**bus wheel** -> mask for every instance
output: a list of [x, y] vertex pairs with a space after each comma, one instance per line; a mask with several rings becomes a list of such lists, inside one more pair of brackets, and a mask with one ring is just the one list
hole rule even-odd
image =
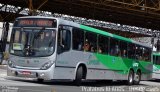
[[44, 82], [44, 79], [41, 79], [39, 78], [38, 77], [37, 82], [42, 83]]
[[130, 70], [128, 77], [127, 83], [128, 85], [132, 85], [134, 81], [134, 74], [133, 70]]
[[141, 79], [141, 75], [140, 71], [137, 71], [137, 72], [134, 77], [134, 84], [137, 85], [139, 84]]
[[2, 60], [0, 58], [0, 66], [2, 64]]
[[78, 67], [76, 74], [76, 76], [75, 81], [74, 81], [77, 86], [80, 86], [81, 85], [83, 74], [82, 76], [83, 72], [83, 69], [81, 65], [80, 67]]

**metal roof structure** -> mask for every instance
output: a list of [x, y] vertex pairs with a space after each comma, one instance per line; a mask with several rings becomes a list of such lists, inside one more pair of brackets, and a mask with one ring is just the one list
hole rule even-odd
[[[160, 0], [32, 0], [32, 6], [30, 5], [31, 1], [30, 3], [31, 0], [0, 0], [0, 3], [4, 5], [0, 7], [0, 8], [4, 7], [6, 5], [13, 5], [16, 7], [23, 7], [16, 11], [17, 12], [13, 15], [16, 16], [20, 16], [19, 13], [21, 11], [25, 8], [32, 8], [33, 10], [37, 10], [48, 11], [54, 13], [58, 13], [76, 16], [83, 17], [90, 19], [100, 20], [105, 21], [123, 24], [130, 25], [147, 28], [152, 29], [156, 29], [156, 30], [160, 29]], [[7, 14], [1, 11], [1, 12], [3, 18], [6, 15]]]
[[[34, 12], [34, 14], [40, 14], [44, 15], [57, 13], [61, 14], [65, 14], [73, 16], [82, 17], [87, 19], [91, 19], [116, 23], [125, 25], [129, 25], [134, 26], [156, 30], [155, 34], [158, 34], [156, 33], [160, 28], [160, 1], [158, 0], [0, 0], [0, 21], [13, 21], [16, 17], [23, 16], [24, 16], [24, 14], [28, 15]], [[131, 36], [130, 31], [131, 30], [135, 28], [129, 28], [129, 29], [125, 27], [119, 29], [121, 30], [122, 29], [129, 30], [129, 32], [126, 32], [120, 31], [122, 32], [115, 31], [116, 34], [121, 35], [122, 33], [123, 37], [125, 32], [125, 37], [132, 37], [136, 36], [140, 37], [141, 36], [145, 36], [146, 32], [147, 33], [152, 31], [143, 32], [147, 30], [139, 29], [138, 30], [142, 31], [135, 35], [134, 36], [134, 32]], [[111, 30], [108, 30], [111, 32], [115, 29]], [[25, 13], [21, 13], [25, 11]], [[100, 28], [102, 27], [97, 27]], [[143, 34], [138, 34], [141, 33]]]

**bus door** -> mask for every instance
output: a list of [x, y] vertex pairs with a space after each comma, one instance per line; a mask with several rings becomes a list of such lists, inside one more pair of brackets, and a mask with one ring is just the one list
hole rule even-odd
[[70, 54], [71, 44], [71, 33], [72, 27], [66, 26], [59, 26], [58, 34], [58, 38], [57, 51], [57, 59], [56, 66], [69, 66], [69, 62], [72, 60], [70, 60], [71, 58]]

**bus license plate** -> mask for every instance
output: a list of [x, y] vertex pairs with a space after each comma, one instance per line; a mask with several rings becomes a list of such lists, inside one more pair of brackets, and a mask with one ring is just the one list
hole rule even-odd
[[31, 75], [31, 72], [27, 71], [22, 71], [21, 74], [26, 75]]

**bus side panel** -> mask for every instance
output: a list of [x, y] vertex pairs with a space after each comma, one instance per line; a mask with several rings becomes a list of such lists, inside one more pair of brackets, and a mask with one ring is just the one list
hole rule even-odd
[[132, 63], [133, 61], [126, 58], [122, 58], [117, 56], [112, 56], [105, 54], [107, 55], [103, 54], [95, 54], [95, 55], [98, 59], [98, 61], [105, 67], [101, 67], [102, 69], [106, 69], [102, 74], [104, 73], [104, 79], [109, 79], [122, 80], [126, 80], [128, 79], [127, 75], [128, 77], [128, 72], [131, 67], [132, 67]]
[[142, 76], [141, 74], [141, 80], [148, 80], [152, 78], [152, 72], [153, 66], [151, 62], [141, 61], [139, 61], [139, 67], [141, 71]]
[[109, 70], [104, 70], [92, 69], [88, 69], [87, 75], [87, 79], [92, 79], [99, 80], [97, 79], [110, 80], [127, 80], [127, 75], [117, 73], [117, 71]]
[[56, 66], [55, 69], [53, 77], [53, 79], [74, 79], [74, 72], [75, 68], [66, 67], [62, 67]]
[[[76, 70], [78, 66], [76, 66], [80, 63], [78, 62], [81, 62], [85, 64], [87, 63], [89, 56], [89, 54], [87, 54], [88, 52], [87, 53], [82, 51], [78, 51], [70, 50], [71, 51], [64, 52], [60, 54], [57, 55], [56, 66], [56, 70], [60, 70], [55, 72], [57, 73], [54, 75], [59, 76], [56, 78], [66, 79], [66, 76], [65, 77], [64, 74], [65, 72], [65, 75], [67, 75], [67, 78], [70, 79], [74, 79], [75, 77]], [[63, 75], [62, 73], [62, 77], [61, 75], [59, 71], [62, 71]], [[86, 67], [88, 68], [87, 65]]]
[[[150, 75], [151, 74], [147, 74], [148, 71], [145, 69], [151, 70], [151, 63], [147, 62], [149, 63], [144, 62], [144, 63], [140, 61], [142, 63], [139, 63], [139, 67], [137, 67], [133, 66], [137, 63], [135, 60], [131, 59], [124, 58], [113, 56], [105, 55], [94, 53], [80, 51], [76, 51], [72, 50], [71, 51], [65, 52], [57, 56], [56, 67], [56, 71], [57, 69], [55, 76], [56, 74], [57, 78], [66, 79], [74, 79], [75, 77], [75, 72], [77, 68], [77, 64], [78, 66], [79, 62], [84, 62], [87, 68], [87, 74], [86, 78], [89, 79], [110, 79], [123, 80], [127, 80], [128, 78], [128, 73], [131, 68], [135, 70], [134, 71], [135, 73], [137, 69], [140, 68], [144, 74], [142, 74], [142, 79], [144, 80], [149, 79]], [[67, 77], [65, 76], [64, 75], [64, 74], [68, 76]]]
[[[127, 79], [127, 74], [122, 68], [123, 67], [124, 69], [124, 64], [123, 65], [118, 63], [116, 66], [109, 67], [108, 68], [109, 64], [115, 65], [115, 62], [112, 62], [111, 58], [113, 58], [112, 56], [108, 57], [105, 57], [108, 55], [103, 55], [105, 56], [100, 59], [98, 58], [95, 53], [91, 53], [87, 52], [78, 51], [70, 50], [72, 51], [65, 52], [57, 56], [56, 66], [55, 70], [59, 70], [54, 72], [57, 78], [64, 79], [74, 79], [75, 77], [75, 72], [74, 72], [77, 67], [77, 64], [79, 64], [79, 62], [82, 62], [86, 64], [87, 70], [87, 74], [86, 78], [89, 79], [123, 79], [123, 80]], [[121, 68], [118, 68], [117, 69], [117, 65], [122, 65]], [[106, 65], [103, 63], [101, 62], [108, 62], [108, 64]], [[64, 75], [64, 74], [68, 76], [67, 77], [65, 76]], [[126, 69], [129, 69], [127, 68], [124, 70], [127, 71]], [[107, 61], [104, 61], [105, 59]], [[126, 73], [126, 74], [122, 74], [125, 73]], [[102, 59], [103, 61], [101, 61]], [[123, 63], [122, 61], [121, 63]]]

